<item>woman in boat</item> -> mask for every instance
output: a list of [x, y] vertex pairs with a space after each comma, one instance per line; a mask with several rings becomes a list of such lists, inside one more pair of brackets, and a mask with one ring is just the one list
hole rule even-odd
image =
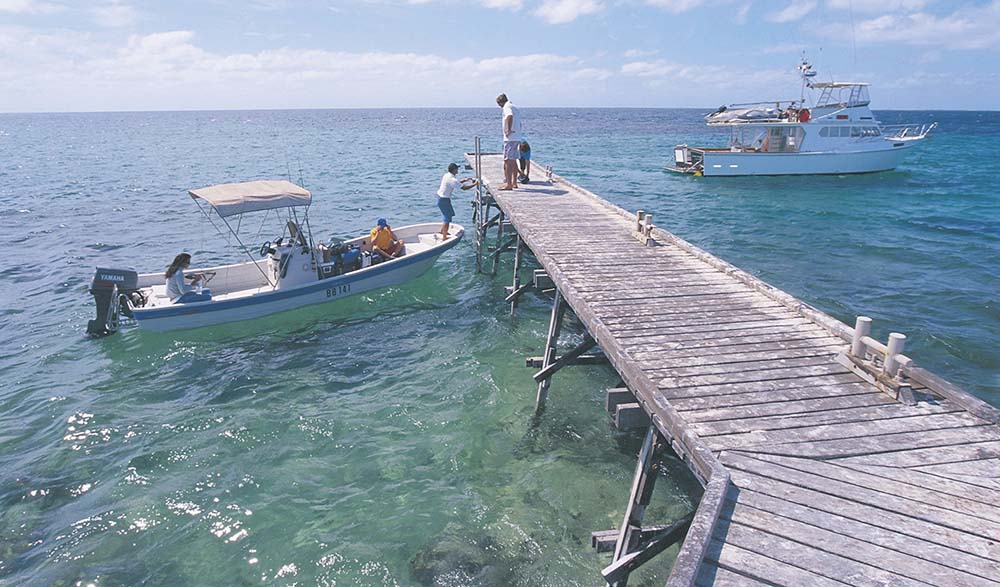
[[206, 301], [211, 300], [211, 293], [207, 290], [201, 290], [203, 277], [199, 275], [193, 275], [194, 281], [190, 286], [185, 281], [184, 269], [190, 267], [191, 255], [187, 253], [182, 253], [176, 256], [165, 272], [166, 293], [172, 302], [179, 303]]

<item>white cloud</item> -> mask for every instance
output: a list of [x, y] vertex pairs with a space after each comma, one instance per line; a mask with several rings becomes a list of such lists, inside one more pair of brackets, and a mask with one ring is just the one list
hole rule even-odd
[[489, 8], [514, 10], [515, 11], [520, 10], [523, 6], [522, 0], [483, 0], [483, 5]]
[[571, 22], [580, 16], [594, 14], [604, 9], [603, 0], [544, 0], [541, 4], [533, 13], [542, 18], [551, 24], [561, 24]]
[[772, 54], [776, 54], [799, 53], [807, 48], [805, 44], [787, 43], [783, 43], [766, 47], [760, 50], [760, 53], [768, 55]]
[[92, 7], [92, 12], [94, 20], [99, 25], [113, 28], [130, 26], [137, 20], [137, 13], [134, 7], [115, 1]]
[[633, 49], [629, 49], [623, 53], [623, 56], [628, 59], [635, 59], [643, 57], [647, 57], [655, 55], [660, 52], [657, 50], [649, 50]]
[[900, 11], [909, 12], [919, 10], [926, 6], [930, 2], [927, 0], [882, 0], [878, 2], [867, 2], [863, 0], [827, 0], [826, 5], [830, 8], [837, 10], [850, 10], [861, 13], [887, 13]]
[[[635, 61], [624, 64], [620, 70], [623, 75], [641, 78], [653, 85], [665, 85], [672, 82], [677, 85], [730, 90], [739, 88], [739, 96], [744, 96], [748, 88], [768, 95], [794, 85], [795, 81], [794, 72], [779, 70], [750, 70], [740, 67], [725, 67], [721, 66], [681, 64], [659, 59], [650, 61]], [[749, 99], [761, 99], [759, 96], [755, 97]]]
[[768, 15], [767, 19], [772, 22], [781, 23], [793, 22], [806, 16], [816, 8], [817, 4], [816, 0], [794, 0], [791, 4], [779, 11]]
[[647, 5], [663, 9], [676, 14], [691, 10], [705, 3], [704, 0], [646, 0]]
[[743, 4], [737, 12], [734, 20], [738, 24], [745, 24], [750, 10], [752, 6], [752, 2], [747, 2]]
[[[173, 31], [131, 36], [124, 45], [111, 46], [87, 36], [65, 31], [45, 37], [24, 28], [0, 27], [0, 111], [245, 108], [383, 107], [488, 104], [499, 89], [515, 92], [518, 97], [563, 95], [578, 100], [616, 72], [590, 64], [587, 59], [570, 55], [532, 54], [480, 59], [411, 53], [357, 52], [281, 48], [249, 53], [220, 54], [200, 47], [192, 31]], [[464, 101], [456, 103], [457, 86], [439, 83], [441, 79], [466, 79], [460, 86], [468, 88]], [[404, 96], [398, 88], [409, 88]]]
[[47, 14], [61, 11], [62, 7], [58, 5], [34, 0], [0, 0], [0, 13], [27, 14]]
[[[858, 22], [853, 30], [857, 43], [870, 44], [893, 43], [916, 46], [958, 50], [980, 50], [1000, 47], [1000, 0], [995, 0], [988, 5], [972, 8], [963, 8], [946, 15], [938, 15], [925, 12], [902, 14], [886, 14]], [[850, 38], [852, 31], [849, 23], [829, 23], [816, 29], [817, 34], [833, 38]]]

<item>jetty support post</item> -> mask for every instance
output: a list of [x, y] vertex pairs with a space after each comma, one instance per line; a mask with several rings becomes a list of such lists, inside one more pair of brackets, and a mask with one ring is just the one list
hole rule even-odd
[[495, 276], [497, 272], [499, 262], [500, 254], [510, 246], [509, 243], [504, 243], [505, 222], [506, 218], [503, 210], [498, 207], [498, 211], [497, 224], [498, 224], [496, 240], [496, 249], [493, 256], [491, 270], [491, 276]]
[[481, 138], [475, 135], [474, 142], [474, 158], [476, 170], [476, 191], [473, 203], [473, 220], [476, 230], [476, 240], [475, 244], [476, 252], [476, 267], [477, 273], [481, 272], [482, 256], [482, 245], [480, 231], [480, 226], [484, 221], [482, 217], [482, 211], [483, 191], [481, 165]]
[[[566, 305], [560, 291], [556, 288], [545, 346], [543, 354], [544, 359], [543, 370], [551, 365], [555, 361], [557, 344], [566, 309]], [[538, 383], [535, 412], [536, 416], [544, 410], [551, 379], [546, 377]]]
[[[622, 524], [619, 530], [611, 565], [602, 570], [602, 574], [609, 585], [616, 587], [626, 587], [629, 573], [641, 563], [636, 559], [643, 558], [643, 563], [655, 554], [648, 551], [651, 546], [657, 553], [673, 542], [665, 544], [665, 540], [654, 541], [641, 549], [636, 549], [643, 531], [642, 524], [645, 511], [650, 501], [659, 469], [660, 458], [664, 445], [663, 438], [655, 424], [650, 424], [639, 454], [628, 503]], [[646, 557], [639, 556], [645, 552]]]
[[522, 292], [520, 291], [520, 267], [522, 260], [524, 245], [523, 241], [519, 235], [517, 235], [513, 271], [513, 280], [511, 289], [510, 300], [510, 315], [513, 316], [517, 306], [518, 298]]

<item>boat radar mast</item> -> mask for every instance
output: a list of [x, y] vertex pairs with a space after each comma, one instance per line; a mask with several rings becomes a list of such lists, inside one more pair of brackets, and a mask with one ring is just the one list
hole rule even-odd
[[797, 68], [800, 74], [802, 81], [800, 96], [800, 103], [804, 104], [805, 92], [806, 87], [811, 87], [811, 78], [815, 77], [817, 73], [816, 71], [812, 69], [812, 64], [807, 61], [805, 57], [805, 53], [803, 51], [801, 61]]

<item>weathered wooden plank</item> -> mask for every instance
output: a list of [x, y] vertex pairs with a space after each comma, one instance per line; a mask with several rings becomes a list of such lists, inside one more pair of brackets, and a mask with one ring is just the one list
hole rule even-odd
[[757, 309], [741, 310], [727, 309], [723, 311], [706, 311], [699, 309], [698, 311], [681, 314], [678, 313], [648, 316], [628, 316], [623, 320], [607, 321], [609, 328], [614, 332], [626, 332], [637, 329], [683, 327], [704, 324], [730, 324], [740, 322], [756, 322], [778, 320], [798, 319], [802, 317], [786, 309], [773, 309], [766, 311], [761, 311]]
[[[690, 390], [680, 389], [659, 390], [657, 393], [666, 397], [681, 409], [705, 409], [738, 405], [828, 397], [873, 392], [872, 388], [854, 374], [844, 370], [838, 373], [795, 377], [776, 380], [760, 380], [726, 383], [714, 386], [695, 387]], [[756, 394], [751, 398], [734, 398], [735, 403], [725, 403], [725, 397], [716, 400], [714, 396], [731, 396]]]
[[885, 547], [865, 538], [873, 538], [877, 528], [857, 524], [853, 526], [857, 531], [866, 530], [864, 534], [852, 535], [835, 531], [839, 520], [832, 516], [814, 511], [800, 511], [807, 519], [801, 520], [736, 503], [726, 535], [727, 542], [809, 570], [815, 573], [853, 585], [869, 587], [895, 586], [923, 587], [929, 584], [939, 587], [952, 587], [958, 584], [970, 587], [998, 587], [996, 583], [985, 577], [973, 574], [908, 553]]
[[696, 299], [672, 299], [649, 301], [638, 300], [611, 302], [595, 302], [591, 305], [596, 309], [603, 310], [611, 308], [623, 315], [655, 314], [670, 311], [706, 310], [731, 307], [736, 308], [741, 308], [754, 303], [766, 303], [770, 300], [757, 292], [748, 290], [741, 292], [700, 297]]
[[[606, 275], [588, 278], [571, 279], [573, 288], [588, 298], [604, 294], [617, 294], [613, 299], [619, 299], [625, 296], [636, 298], [647, 298], [663, 291], [683, 291], [690, 288], [702, 288], [710, 286], [737, 286], [736, 291], [745, 291], [745, 286], [729, 277], [719, 273], [699, 275], [696, 280], [687, 276], [683, 278], [676, 274], [672, 280], [662, 276], [654, 277], [645, 272], [635, 271], [622, 271], [617, 279], [613, 279]], [[603, 297], [595, 299], [609, 299]]]
[[[841, 365], [834, 363], [816, 365], [791, 369], [784, 368], [748, 371], [744, 373], [733, 373], [717, 375], [661, 378], [658, 382], [658, 388], [665, 397], [693, 397], [706, 392], [705, 387], [716, 388], [723, 386], [735, 393], [740, 384], [760, 383], [764, 389], [768, 389], [768, 384], [784, 380], [795, 380], [798, 386], [809, 385], [808, 379], [815, 376], [851, 374], [848, 370]], [[741, 389], [748, 389], [748, 385]], [[858, 379], [856, 375], [851, 375]]]
[[992, 440], [971, 440], [960, 445], [933, 446], [922, 449], [911, 449], [904, 452], [893, 454], [877, 454], [849, 457], [841, 460], [846, 463], [900, 467], [922, 467], [921, 470], [928, 470], [922, 466], [970, 461], [1000, 457], [1000, 441]]
[[580, 292], [581, 297], [588, 302], [610, 302], [619, 301], [650, 300], [685, 298], [695, 298], [702, 296], [741, 292], [745, 290], [745, 286], [735, 283], [727, 284], [698, 284], [690, 286], [673, 286], [657, 289], [644, 294], [634, 294], [612, 290], [585, 292]]
[[[846, 464], [842, 461], [834, 461], [843, 466], [874, 475], [893, 479], [919, 487], [922, 487], [945, 494], [951, 495], [972, 501], [976, 501], [993, 506], [1000, 503], [1000, 488], [995, 489], [983, 487], [918, 469], [854, 464]], [[993, 465], [1000, 468], [1000, 461]]]
[[697, 341], [685, 341], [649, 348], [642, 346], [630, 349], [629, 354], [637, 360], [700, 354], [704, 355], [725, 353], [744, 348], [755, 350], [770, 348], [777, 350], [788, 348], [799, 348], [815, 345], [831, 345], [844, 343], [824, 332], [805, 332], [798, 331], [791, 333], [785, 333], [702, 339]]
[[727, 305], [721, 309], [696, 305], [671, 308], [665, 308], [655, 312], [624, 312], [619, 315], [609, 315], [605, 321], [609, 326], [613, 324], [621, 324], [636, 323], [648, 321], [681, 321], [688, 318], [703, 318], [725, 316], [735, 312], [759, 312], [763, 315], [767, 315], [771, 312], [782, 309], [774, 303], [759, 302], [755, 300], [750, 300], [742, 304], [736, 303]]
[[[958, 412], [958, 408], [923, 403], [915, 406], [906, 406], [895, 402], [885, 394], [878, 393], [867, 396], [852, 396], [863, 405], [857, 406], [843, 398], [836, 398], [840, 405], [832, 409], [820, 410], [814, 409], [794, 414], [775, 416], [757, 410], [745, 409], [743, 417], [726, 420], [717, 420], [705, 422], [692, 422], [692, 428], [702, 437], [737, 434], [758, 431], [774, 431], [792, 429], [811, 428], [817, 426], [868, 423], [889, 419], [926, 415]], [[870, 397], [879, 397], [884, 398], [875, 405], [869, 405]]]
[[985, 504], [961, 498], [924, 487], [911, 485], [889, 477], [873, 475], [848, 466], [838, 465], [830, 462], [765, 455], [754, 455], [755, 459], [767, 462], [771, 462], [800, 471], [847, 483], [875, 491], [891, 494], [911, 501], [945, 509], [961, 514], [982, 519], [996, 524], [1000, 528], [1000, 504]]
[[771, 363], [775, 361], [814, 357], [833, 357], [845, 348], [842, 342], [835, 345], [823, 344], [812, 344], [807, 346], [791, 348], [767, 348], [767, 346], [746, 349], [741, 347], [727, 347], [729, 352], [699, 353], [687, 353], [676, 356], [668, 356], [661, 359], [636, 360], [642, 367], [649, 369], [651, 373], [659, 373], [665, 371], [674, 372], [678, 369], [700, 367], [719, 367], [733, 363], [750, 363], [756, 365], [763, 363]]
[[[890, 509], [883, 508], [834, 493], [801, 486], [791, 480], [787, 482], [737, 468], [731, 468], [733, 482], [740, 488], [740, 495], [748, 498], [750, 492], [766, 495], [776, 499], [877, 527], [886, 532], [879, 537], [884, 537], [890, 534], [902, 534], [913, 538], [973, 555], [992, 562], [1000, 561], [1000, 544], [993, 540]], [[731, 453], [724, 453], [723, 459]]]
[[862, 438], [849, 438], [837, 440], [829, 440], [821, 443], [801, 442], [784, 444], [768, 447], [756, 446], [746, 450], [796, 457], [804, 457], [828, 459], [843, 458], [881, 453], [906, 451], [943, 446], [959, 446], [991, 440], [1000, 440], [1000, 433], [995, 427], [985, 426], [966, 426], [931, 430], [922, 430]]
[[[644, 331], [655, 330], [660, 334], [691, 331], [694, 327], [709, 326], [727, 326], [729, 330], [737, 329], [739, 324], [759, 325], [763, 323], [787, 324], [791, 321], [801, 321], [801, 317], [790, 312], [784, 312], [780, 314], [768, 314], [734, 311], [725, 315], [707, 316], [703, 317], [674, 315], [664, 320], [654, 319], [621, 324], [608, 325], [609, 329], [623, 337], [627, 337], [634, 331]], [[715, 332], [716, 328], [699, 328], [700, 331]], [[838, 344], [846, 346], [845, 342], [838, 339]]]
[[[611, 325], [607, 325], [608, 329], [619, 339], [624, 340], [638, 338], [646, 339], [646, 343], [653, 343], [650, 339], [658, 337], [664, 339], [674, 334], [710, 333], [712, 335], [724, 336], [727, 331], [746, 330], [752, 330], [756, 328], [771, 328], [779, 326], [798, 327], [808, 330], [811, 326], [806, 319], [795, 316], [790, 316], [782, 319], [776, 319], [737, 321], [738, 319], [728, 323], [688, 324], [666, 325], [653, 326], [641, 331], [617, 329]], [[709, 338], [707, 334], [702, 338]]]
[[[737, 479], [736, 470], [750, 473], [758, 477], [747, 488], [766, 492], [761, 486], [773, 482], [789, 483], [800, 487], [898, 513], [985, 539], [995, 541], [1000, 540], [1000, 523], [961, 513], [936, 505], [921, 503], [880, 490], [874, 490], [847, 482], [796, 469], [781, 463], [769, 462], [731, 451], [722, 457], [722, 462], [731, 468], [733, 478]], [[744, 487], [738, 481], [737, 486]]]
[[[771, 325], [798, 324], [809, 327], [808, 322], [802, 322], [802, 317], [787, 311], [764, 312], [726, 308], [715, 311], [700, 309], [690, 312], [655, 315], [641, 315], [628, 317], [628, 321], [611, 322], [620, 317], [617, 312], [601, 314], [610, 320], [605, 323], [612, 332], [620, 333], [622, 337], [627, 337], [631, 331], [656, 329], [661, 334], [668, 334], [672, 332], [683, 333], [691, 331], [696, 326], [731, 325], [723, 330], [741, 330], [740, 324], [748, 324], [747, 329], [763, 326], [767, 323], [774, 323]], [[720, 329], [708, 328], [699, 328], [698, 331], [715, 332]], [[827, 331], [826, 336], [832, 336]], [[847, 344], [840, 340], [840, 344]]]
[[790, 376], [796, 376], [800, 373], [798, 369], [819, 366], [827, 366], [835, 364], [831, 359], [836, 355], [830, 351], [821, 355], [792, 358], [777, 357], [771, 360], [762, 360], [734, 363], [699, 365], [688, 367], [646, 369], [651, 377], [663, 377], [660, 381], [660, 387], [669, 386], [668, 381], [711, 376], [723, 376], [723, 381], [742, 381], [745, 376], [754, 376], [757, 372], [768, 377], [774, 376], [780, 373]]
[[692, 344], [705, 344], [709, 346], [713, 344], [739, 344], [743, 341], [758, 337], [777, 335], [789, 340], [817, 336], [825, 336], [829, 334], [813, 326], [798, 324], [784, 325], [754, 326], [750, 328], [731, 330], [695, 329], [668, 334], [662, 334], [645, 338], [616, 338], [617, 345], [631, 354], [638, 352], [653, 352], [683, 348]]
[[765, 583], [719, 566], [717, 562], [706, 561], [699, 570], [695, 583], [696, 587], [765, 587], [769, 586], [773, 587], [774, 583]]
[[[974, 428], [983, 426], [983, 421], [964, 412], [955, 412], [942, 414], [916, 415], [869, 421], [817, 425], [800, 428], [764, 430], [738, 433], [721, 433], [717, 436], [703, 437], [707, 444], [714, 450], [723, 450], [740, 447], [749, 450], [758, 445], [766, 445], [780, 454], [785, 443], [810, 443], [813, 449], [825, 454], [833, 449], [828, 447], [838, 441], [844, 450], [863, 450], [869, 452], [889, 452], [899, 450], [902, 446], [896, 442], [900, 433], [915, 433], [948, 430], [952, 440], [964, 438], [962, 430], [953, 431], [964, 427]], [[994, 431], [999, 439], [1000, 431]]]
[[1000, 479], [995, 475], [1000, 467], [1000, 459], [984, 459], [924, 467], [919, 468], [922, 471], [986, 489], [1000, 490]]
[[683, 399], [673, 400], [674, 405], [682, 414], [686, 421], [693, 424], [748, 419], [815, 414], [819, 415], [831, 411], [845, 410], [873, 406], [899, 405], [884, 393], [872, 391], [866, 386], [859, 384], [850, 384], [858, 388], [858, 393], [852, 395], [842, 394], [814, 398], [744, 404], [734, 407], [727, 407], [700, 409], [689, 409], [687, 405], [677, 403], [689, 401]]
[[690, 281], [694, 278], [700, 279], [701, 276], [724, 275], [717, 270], [695, 261], [682, 263], [631, 265], [624, 265], [620, 263], [606, 262], [595, 264], [583, 265], [569, 261], [559, 265], [570, 280], [583, 279], [606, 279], [608, 283], [613, 284], [628, 282], [630, 278], [640, 275], [655, 279]]
[[[1000, 568], [1000, 562], [964, 552], [947, 545], [943, 545], [891, 529], [841, 515], [836, 512], [823, 511], [751, 490], [741, 490], [739, 494], [739, 504], [787, 518], [899, 552], [982, 578], [995, 579]], [[817, 536], [810, 544], [823, 545], [823, 541]]]
[[990, 458], [988, 459], [972, 459], [959, 463], [944, 464], [921, 467], [920, 470], [929, 471], [941, 474], [955, 474], [965, 476], [974, 476], [990, 478], [1000, 478], [1000, 459], [996, 458]]
[[771, 585], [786, 586], [835, 587], [844, 587], [845, 583], [833, 580], [772, 558], [723, 541], [713, 540], [706, 556], [708, 560], [726, 568], [738, 570], [742, 574], [755, 578], [761, 578]]
[[1000, 440], [1000, 431], [990, 426], [967, 426], [961, 427], [904, 432], [867, 437], [838, 439], [815, 442], [806, 441], [773, 445], [756, 445], [744, 449], [764, 453], [826, 459], [843, 458], [881, 453], [889, 453], [944, 446], [959, 446], [991, 440]]

